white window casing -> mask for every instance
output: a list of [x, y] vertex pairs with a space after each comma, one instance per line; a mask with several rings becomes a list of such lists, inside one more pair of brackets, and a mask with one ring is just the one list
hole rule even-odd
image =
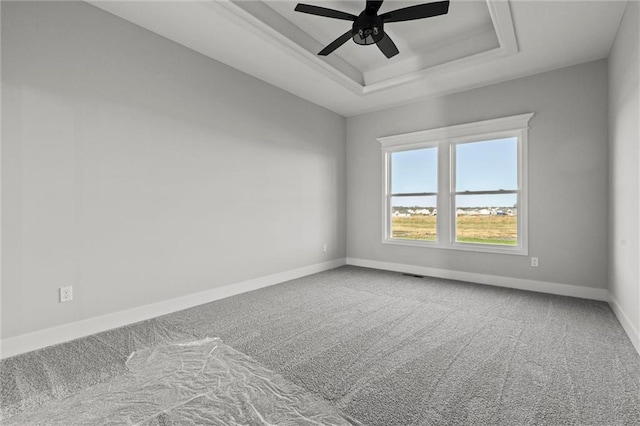
[[[514, 116], [444, 127], [416, 132], [376, 138], [381, 145], [383, 178], [382, 187], [383, 213], [382, 240], [384, 244], [474, 251], [503, 254], [528, 255], [528, 192], [527, 169], [527, 149], [528, 123], [535, 113], [528, 113]], [[517, 246], [506, 246], [491, 244], [456, 242], [455, 198], [456, 194], [455, 172], [455, 146], [460, 143], [485, 141], [517, 137], [518, 162], [517, 193], [518, 197], [517, 228]], [[438, 148], [437, 239], [433, 241], [410, 240], [391, 237], [391, 178], [390, 161], [391, 153], [430, 147]], [[479, 191], [487, 194], [517, 192], [516, 191]]]

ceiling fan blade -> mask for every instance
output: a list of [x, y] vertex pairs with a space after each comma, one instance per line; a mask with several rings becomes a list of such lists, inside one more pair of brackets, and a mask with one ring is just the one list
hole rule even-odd
[[380, 1], [368, 0], [366, 2], [365, 10], [367, 14], [372, 15], [376, 15], [380, 8], [383, 2], [384, 1]]
[[448, 13], [449, 1], [440, 1], [438, 2], [416, 5], [384, 13], [380, 17], [385, 23], [406, 21], [420, 19], [442, 15]]
[[382, 39], [376, 43], [378, 47], [384, 55], [388, 58], [390, 58], [400, 53], [395, 44], [385, 31]]
[[328, 55], [348, 41], [353, 35], [352, 29], [346, 32], [331, 43], [317, 54], [321, 56], [326, 56]]
[[304, 4], [297, 4], [294, 10], [296, 11], [313, 15], [345, 20], [351, 21], [355, 21], [357, 18], [357, 16], [344, 12], [322, 7], [312, 5]]

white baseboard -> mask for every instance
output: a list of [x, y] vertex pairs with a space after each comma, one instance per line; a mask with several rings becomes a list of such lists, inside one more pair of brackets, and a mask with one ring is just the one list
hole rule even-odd
[[632, 343], [639, 355], [640, 355], [640, 332], [636, 328], [623, 310], [621, 306], [613, 296], [609, 292], [609, 298], [608, 302], [612, 309]]
[[596, 300], [603, 301], [608, 301], [608, 293], [606, 289], [594, 288], [548, 282], [515, 278], [434, 268], [411, 265], [354, 258], [347, 258], [346, 264], [351, 265], [398, 272], [414, 274], [449, 279], [496, 286], [538, 292]]
[[295, 279], [316, 273], [336, 268], [345, 264], [346, 259], [342, 258], [275, 274], [219, 287], [213, 289], [143, 306], [46, 329], [2, 340], [0, 344], [0, 358], [5, 358], [83, 337], [100, 332], [131, 324], [217, 300]]

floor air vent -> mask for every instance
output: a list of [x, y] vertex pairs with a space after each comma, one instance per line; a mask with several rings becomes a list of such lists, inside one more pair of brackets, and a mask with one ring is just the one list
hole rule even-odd
[[402, 275], [415, 278], [424, 278], [424, 276], [415, 274], [403, 273], [402, 274]]

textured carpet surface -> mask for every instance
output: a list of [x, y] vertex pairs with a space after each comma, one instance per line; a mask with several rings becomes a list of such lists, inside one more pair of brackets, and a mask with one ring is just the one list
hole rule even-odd
[[610, 425], [640, 425], [640, 359], [607, 303], [430, 278], [417, 278], [389, 272], [352, 267], [344, 267], [204, 305], [148, 321], [1, 361], [2, 409], [5, 416], [33, 408], [49, 400], [63, 398], [127, 372], [125, 362], [132, 351], [166, 342], [215, 337], [289, 380], [331, 403], [347, 420], [367, 425], [541, 424]]

